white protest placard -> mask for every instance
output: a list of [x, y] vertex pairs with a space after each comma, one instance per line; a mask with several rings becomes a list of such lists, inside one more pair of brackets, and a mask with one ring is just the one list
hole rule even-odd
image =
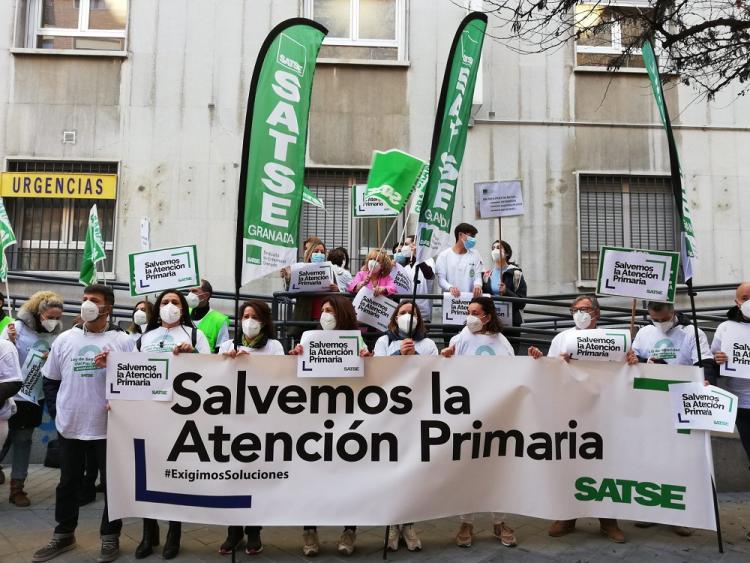
[[728, 357], [727, 362], [720, 365], [720, 375], [725, 376], [741, 378], [750, 378], [750, 324], [746, 323], [728, 323], [728, 324], [721, 341], [721, 351], [725, 353]]
[[712, 385], [706, 386], [702, 383], [694, 382], [690, 383], [669, 384], [669, 393], [672, 406], [675, 429], [685, 429], [708, 430], [733, 433], [737, 414], [738, 397], [727, 391]]
[[32, 348], [28, 352], [21, 369], [23, 377], [23, 384], [18, 394], [27, 400], [37, 404], [44, 398], [43, 393], [43, 385], [42, 368], [46, 360], [45, 356], [46, 352]]
[[130, 280], [130, 288], [131, 296], [136, 296], [160, 292], [167, 289], [176, 289], [199, 286], [200, 278], [198, 267], [196, 245], [183, 246], [129, 254]]
[[475, 206], [476, 216], [481, 219], [523, 215], [524, 209], [521, 180], [482, 182], [474, 184], [475, 194]]
[[305, 292], [330, 291], [330, 285], [334, 283], [334, 279], [332, 270], [332, 266], [330, 262], [323, 262], [321, 263], [296, 263], [291, 265], [290, 270], [290, 275], [289, 292]]
[[352, 303], [357, 315], [357, 320], [362, 323], [384, 332], [388, 330], [390, 319], [397, 306], [395, 302], [384, 296], [374, 296], [373, 290], [367, 287], [363, 287], [357, 294]]
[[578, 330], [567, 333], [566, 342], [566, 351], [571, 354], [571, 358], [581, 360], [588, 360], [618, 362], [624, 362], [628, 351], [631, 346], [631, 336], [629, 330], [621, 329], [593, 329], [589, 330]]
[[613, 295], [653, 301], [674, 303], [679, 262], [679, 253], [612, 247], [601, 247], [597, 288], [597, 293], [603, 295]]
[[509, 302], [498, 301], [494, 301], [495, 310], [498, 317], [500, 321], [503, 326], [512, 326], [512, 304]]
[[[468, 307], [474, 296], [472, 292], [461, 292], [460, 297], [455, 297], [449, 292], [443, 292], [442, 319], [443, 324], [456, 325], [464, 325], [468, 314]], [[510, 303], [506, 303], [507, 307], [501, 307], [504, 313], [506, 319], [508, 319], [507, 324], [510, 325], [512, 317], [511, 312]], [[498, 302], [495, 302], [495, 309], [498, 313]], [[488, 294], [481, 294], [485, 297], [492, 297]], [[506, 322], [501, 319], [501, 322]]]
[[390, 274], [397, 289], [396, 294], [400, 295], [411, 294], [413, 289], [412, 280], [409, 276], [406, 269], [398, 263], [394, 262], [393, 267]]
[[149, 356], [148, 354], [131, 354], [128, 361], [108, 361], [106, 371], [106, 400], [140, 400], [171, 401], [173, 396], [172, 381], [170, 377], [170, 354]]
[[382, 200], [380, 198], [372, 197], [365, 199], [366, 184], [357, 184], [353, 186], [352, 209], [352, 214], [354, 218], [367, 217], [395, 217], [399, 213], [395, 211]]
[[357, 330], [314, 330], [303, 333], [300, 342], [303, 347], [303, 353], [298, 356], [297, 369], [297, 376], [308, 378], [348, 377], [364, 377], [364, 361], [359, 355], [360, 348], [363, 344], [361, 332]]

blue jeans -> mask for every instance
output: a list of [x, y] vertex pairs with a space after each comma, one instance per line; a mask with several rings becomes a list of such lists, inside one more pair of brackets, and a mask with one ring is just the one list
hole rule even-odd
[[0, 461], [2, 461], [8, 449], [12, 449], [12, 461], [11, 480], [26, 480], [28, 473], [28, 469], [34, 428], [9, 429], [6, 446], [3, 450], [4, 454], [0, 457]]

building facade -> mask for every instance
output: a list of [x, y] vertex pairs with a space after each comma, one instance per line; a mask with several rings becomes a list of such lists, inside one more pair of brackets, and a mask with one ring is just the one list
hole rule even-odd
[[[323, 22], [330, 30], [317, 64], [311, 111], [306, 184], [326, 202], [327, 211], [304, 206], [299, 239], [318, 234], [330, 247], [346, 246], [357, 261], [384, 237], [392, 220], [354, 218], [352, 185], [365, 181], [372, 151], [397, 148], [428, 159], [437, 102], [451, 39], [467, 9], [450, 0], [5, 0], [0, 8], [0, 155], [3, 175], [2, 195], [19, 242], [7, 252], [11, 270], [77, 276], [89, 207], [96, 202], [106, 244], [108, 277], [128, 280], [128, 253], [140, 251], [140, 221], [149, 218], [151, 248], [197, 244], [200, 270], [217, 289], [232, 290], [237, 193], [247, 97], [257, 52], [269, 29], [286, 18], [305, 15]], [[526, 207], [525, 215], [503, 220], [502, 233], [524, 269], [531, 295], [567, 292], [593, 287], [599, 247], [604, 244], [674, 251], [679, 243], [670, 186], [667, 147], [646, 74], [636, 60], [615, 74], [603, 66], [618, 49], [622, 30], [613, 26], [609, 36], [579, 40], [553, 52], [522, 56], [489, 36], [485, 42], [473, 117], [460, 179], [453, 224], [467, 220], [480, 228], [478, 247], [488, 261], [491, 242], [498, 236], [498, 221], [475, 219], [474, 182], [521, 179]], [[689, 87], [674, 84], [665, 91], [675, 129], [698, 245], [697, 285], [750, 279], [750, 226], [742, 218], [750, 167], [741, 147], [750, 146], [750, 101], [730, 89], [709, 103]], [[270, 277], [244, 288], [256, 294], [281, 290], [281, 279]], [[489, 29], [499, 24], [491, 15]]]

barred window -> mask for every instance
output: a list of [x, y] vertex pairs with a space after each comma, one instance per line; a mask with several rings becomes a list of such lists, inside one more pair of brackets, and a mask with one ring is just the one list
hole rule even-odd
[[13, 191], [13, 185], [37, 187], [44, 185], [39, 181], [53, 176], [47, 186], [71, 179], [76, 186], [88, 181], [95, 185], [97, 179], [105, 178], [116, 184], [117, 163], [107, 162], [8, 160], [7, 175], [15, 178], [3, 178], [3, 200], [18, 242], [6, 250], [10, 271], [79, 272], [83, 252], [90, 208], [96, 204], [105, 247], [106, 257], [103, 268], [112, 272], [116, 202], [114, 192], [107, 194], [110, 199], [61, 196], [52, 189], [48, 189], [47, 194], [21, 197]]
[[679, 226], [671, 184], [670, 177], [594, 175], [580, 175], [579, 180], [579, 224], [580, 274], [582, 280], [593, 280], [597, 279], [599, 254], [601, 246], [618, 246], [651, 250], [679, 251]]

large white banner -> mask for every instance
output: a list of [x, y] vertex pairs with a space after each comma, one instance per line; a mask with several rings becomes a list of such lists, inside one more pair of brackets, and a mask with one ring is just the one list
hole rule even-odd
[[[168, 355], [174, 390], [173, 402], [111, 400], [108, 434], [108, 488], [110, 517], [141, 517], [231, 525], [375, 525], [426, 520], [458, 514], [491, 511], [514, 513], [551, 520], [584, 517], [606, 517], [715, 529], [710, 480], [710, 444], [707, 432], [674, 430], [668, 387], [671, 381], [702, 381], [702, 370], [692, 367], [579, 361], [569, 364], [557, 359], [451, 357], [392, 357], [367, 359], [364, 379], [298, 379], [296, 357], [240, 356], [235, 359], [205, 355]], [[111, 353], [108, 361], [137, 363], [138, 354]]]

